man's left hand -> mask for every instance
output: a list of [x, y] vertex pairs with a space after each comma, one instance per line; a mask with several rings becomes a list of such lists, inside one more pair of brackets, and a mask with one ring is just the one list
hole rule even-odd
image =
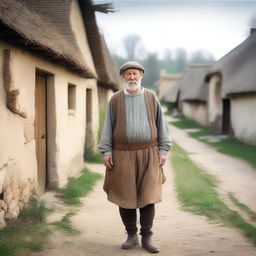
[[167, 159], [167, 155], [165, 155], [161, 154], [160, 156], [159, 154], [159, 166], [162, 167], [163, 167], [163, 166], [165, 163]]

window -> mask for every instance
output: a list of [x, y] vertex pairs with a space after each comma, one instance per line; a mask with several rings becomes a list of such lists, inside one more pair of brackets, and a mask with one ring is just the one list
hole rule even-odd
[[72, 84], [68, 84], [68, 109], [69, 113], [75, 112], [74, 111], [76, 108], [76, 86]]

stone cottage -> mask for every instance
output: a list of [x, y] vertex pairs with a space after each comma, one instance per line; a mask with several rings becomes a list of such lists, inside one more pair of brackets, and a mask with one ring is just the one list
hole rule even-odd
[[255, 113], [256, 103], [256, 74], [255, 70], [256, 64], [256, 29], [251, 29], [251, 35], [243, 42], [220, 59], [208, 72], [206, 78], [206, 82], [209, 82], [209, 98], [208, 102], [209, 106], [209, 124], [210, 126], [216, 134], [234, 134], [234, 136], [245, 142], [256, 145], [256, 117]]
[[[90, 140], [96, 143], [98, 134], [99, 104], [97, 73], [89, 43], [87, 31], [89, 24], [85, 25], [88, 15], [87, 10], [94, 11], [98, 8], [89, 1], [67, 0], [0, 0], [0, 92], [0, 216], [0, 222], [5, 218], [16, 218], [20, 209], [33, 193], [41, 194], [47, 189], [62, 187], [67, 181], [68, 177], [74, 175], [84, 167], [84, 150], [88, 131], [90, 135]], [[103, 85], [113, 89], [114, 85], [111, 87], [108, 81]]]
[[161, 70], [160, 73], [160, 77], [158, 81], [157, 81], [155, 85], [157, 89], [157, 92], [156, 90], [159, 99], [165, 101], [166, 101], [166, 97], [168, 93], [175, 84], [180, 77], [182, 75], [178, 74], [167, 74], [165, 70]]
[[212, 64], [190, 64], [188, 68], [177, 83], [173, 88], [173, 89], [168, 92], [167, 101], [174, 103], [178, 106], [179, 101], [179, 109], [183, 115], [190, 119], [195, 121], [204, 126], [208, 126], [208, 110], [207, 105], [208, 89], [207, 85], [204, 80], [206, 75], [208, 71]]

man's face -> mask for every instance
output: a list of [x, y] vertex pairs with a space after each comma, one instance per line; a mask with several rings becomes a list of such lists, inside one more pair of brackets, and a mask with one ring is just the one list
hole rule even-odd
[[126, 88], [130, 90], [135, 90], [139, 88], [140, 86], [141, 80], [143, 76], [140, 70], [131, 68], [124, 71], [123, 76], [123, 80], [124, 78]]

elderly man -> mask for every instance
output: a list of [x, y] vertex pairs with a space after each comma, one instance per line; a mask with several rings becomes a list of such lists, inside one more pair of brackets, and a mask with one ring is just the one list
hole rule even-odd
[[164, 119], [160, 104], [154, 93], [142, 87], [141, 82], [145, 71], [143, 66], [136, 62], [131, 61], [122, 65], [120, 69], [120, 75], [123, 81], [124, 89], [115, 93], [108, 104], [104, 126], [99, 146], [99, 150], [104, 154], [104, 163], [106, 167], [106, 172], [104, 184], [104, 189], [108, 196], [108, 200], [118, 205], [120, 215], [128, 235], [127, 239], [122, 245], [122, 249], [131, 249], [138, 244], [137, 227], [137, 213], [136, 209], [139, 209], [140, 215], [140, 223], [141, 227], [140, 231], [142, 247], [150, 253], [156, 253], [160, 251], [153, 244], [151, 238], [153, 233], [152, 229], [155, 212], [155, 203], [161, 202], [161, 188], [165, 178], [162, 168], [167, 158], [167, 153], [171, 146], [171, 142], [167, 126]]

